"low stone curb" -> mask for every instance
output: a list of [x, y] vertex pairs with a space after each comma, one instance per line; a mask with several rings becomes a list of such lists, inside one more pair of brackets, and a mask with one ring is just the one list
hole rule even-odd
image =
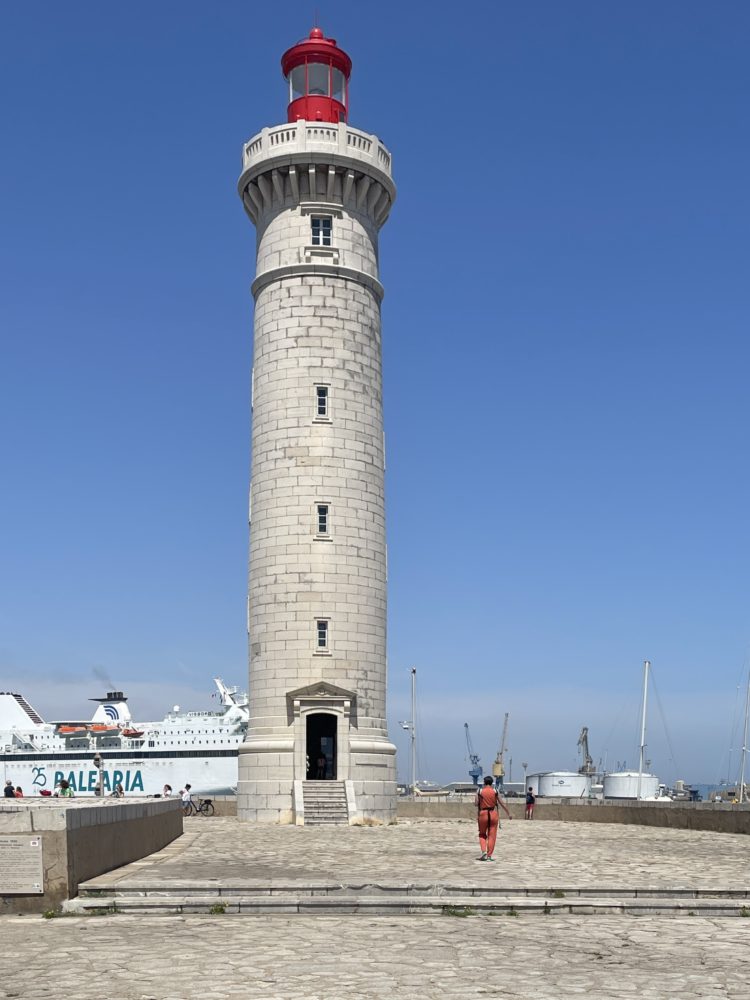
[[305, 897], [378, 896], [419, 897], [457, 897], [488, 900], [509, 898], [546, 899], [662, 899], [688, 901], [702, 899], [724, 899], [750, 902], [750, 889], [703, 889], [643, 887], [604, 887], [546, 886], [532, 887], [477, 885], [463, 883], [359, 881], [355, 882], [244, 879], [231, 881], [217, 879], [198, 881], [179, 880], [138, 882], [134, 880], [114, 885], [104, 879], [93, 879], [79, 886], [80, 897], [91, 898], [110, 897], [119, 899], [149, 897], [198, 897], [228, 899], [239, 896], [248, 898], [287, 895]]
[[105, 913], [152, 914], [196, 914], [257, 916], [272, 914], [340, 915], [345, 914], [393, 915], [442, 914], [455, 917], [541, 915], [670, 915], [750, 917], [750, 908], [737, 899], [701, 897], [697, 899], [675, 898], [664, 895], [640, 898], [579, 896], [574, 899], [523, 895], [494, 896], [432, 895], [305, 895], [281, 893], [273, 895], [232, 896], [187, 894], [139, 895], [130, 894], [113, 896], [84, 896], [65, 902], [63, 911], [69, 915], [91, 915]]

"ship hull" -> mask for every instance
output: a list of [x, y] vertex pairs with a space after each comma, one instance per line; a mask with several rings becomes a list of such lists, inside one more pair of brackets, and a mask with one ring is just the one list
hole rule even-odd
[[[144, 797], [161, 795], [165, 784], [170, 784], [175, 794], [189, 782], [194, 796], [217, 794], [233, 794], [236, 790], [238, 771], [238, 747], [216, 750], [125, 751], [119, 750], [99, 751], [103, 764], [101, 777], [105, 795], [121, 784], [126, 795]], [[0, 774], [3, 786], [7, 780], [22, 788], [25, 796], [37, 796], [43, 791], [53, 793], [60, 780], [67, 779], [76, 796], [94, 796], [100, 774], [93, 764], [93, 754], [89, 751], [48, 752], [0, 753]]]

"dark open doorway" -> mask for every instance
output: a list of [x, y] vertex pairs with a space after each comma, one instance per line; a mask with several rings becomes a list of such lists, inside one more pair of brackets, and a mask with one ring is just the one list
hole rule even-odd
[[307, 780], [336, 780], [337, 767], [336, 752], [336, 736], [337, 720], [335, 715], [324, 713], [307, 714], [306, 730]]

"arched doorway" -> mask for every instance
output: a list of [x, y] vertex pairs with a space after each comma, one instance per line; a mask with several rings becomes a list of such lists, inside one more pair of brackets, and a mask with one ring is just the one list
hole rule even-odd
[[329, 713], [311, 713], [306, 716], [306, 755], [307, 761], [306, 776], [307, 780], [336, 780], [337, 770], [337, 750], [336, 743], [337, 717]]

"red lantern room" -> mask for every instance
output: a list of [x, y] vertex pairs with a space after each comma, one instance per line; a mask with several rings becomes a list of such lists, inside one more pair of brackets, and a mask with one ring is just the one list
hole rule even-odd
[[337, 46], [335, 39], [325, 38], [321, 29], [316, 27], [311, 30], [310, 35], [285, 52], [281, 61], [282, 69], [289, 86], [288, 121], [306, 120], [335, 123], [348, 120], [348, 86], [352, 65], [350, 57]]

